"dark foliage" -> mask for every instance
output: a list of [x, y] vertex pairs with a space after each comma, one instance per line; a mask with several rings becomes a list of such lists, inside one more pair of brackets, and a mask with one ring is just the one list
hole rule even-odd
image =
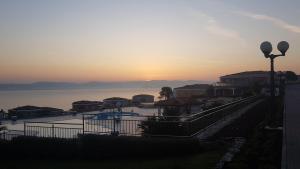
[[92, 159], [113, 158], [136, 157], [156, 157], [170, 155], [178, 156], [195, 153], [198, 153], [205, 150], [205, 146], [196, 139], [190, 138], [178, 139], [180, 138], [160, 138], [113, 136], [87, 135], [83, 135], [76, 139], [41, 138], [35, 137], [20, 137], [16, 138], [11, 141], [0, 141], [0, 147], [1, 151], [0, 158], [5, 159], [78, 159]]
[[170, 98], [173, 94], [173, 91], [171, 87], [162, 87], [160, 92], [159, 95], [160, 93], [160, 98], [164, 98], [166, 100]]
[[210, 139], [212, 139], [224, 137], [247, 137], [253, 133], [254, 132], [254, 128], [265, 119], [267, 111], [268, 111], [266, 104], [267, 104], [267, 100], [264, 100], [264, 101], [253, 107], [247, 111], [247, 112], [232, 123], [230, 125], [226, 126], [222, 129], [215, 135]]
[[[246, 116], [242, 117], [239, 121], [240, 124], [233, 124], [222, 130], [220, 135], [226, 136], [245, 137], [247, 138], [247, 142], [242, 148], [240, 154], [239, 152], [232, 162], [226, 164], [225, 169], [237, 169], [241, 168], [246, 169], [261, 168], [265, 168], [272, 169], [281, 168], [281, 161], [282, 139], [282, 130], [267, 130], [264, 128], [265, 124], [264, 118], [262, 118], [261, 114], [267, 115], [266, 114], [268, 110], [266, 105], [268, 105], [267, 101], [255, 109], [249, 112]], [[282, 119], [283, 101], [281, 97], [276, 98], [276, 113], [274, 120], [278, 127], [282, 125]], [[236, 128], [236, 132], [232, 131]], [[244, 125], [241, 124], [244, 123]]]
[[208, 97], [213, 97], [214, 95], [214, 87], [212, 85], [208, 85], [210, 86], [206, 89], [205, 95]]
[[140, 125], [143, 130], [143, 134], [146, 135], [172, 135], [183, 136], [187, 135], [189, 123], [185, 122], [181, 122], [175, 117], [176, 118], [168, 117], [169, 118], [162, 117], [158, 119], [155, 117], [151, 117], [146, 120], [141, 122], [141, 125]]
[[163, 111], [163, 115], [166, 116], [179, 116], [183, 113], [180, 111], [181, 107], [175, 106], [171, 106], [167, 107], [168, 106], [164, 107]]
[[294, 81], [298, 80], [298, 76], [292, 71], [286, 71], [285, 74], [286, 80], [290, 81]]

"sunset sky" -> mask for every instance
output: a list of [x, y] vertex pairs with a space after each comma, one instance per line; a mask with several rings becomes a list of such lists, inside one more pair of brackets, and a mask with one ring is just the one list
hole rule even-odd
[[269, 63], [260, 52], [259, 46], [262, 41], [268, 40], [273, 43], [274, 52], [278, 52], [276, 48], [278, 41], [285, 40], [291, 44], [287, 56], [276, 59], [276, 70], [291, 70], [300, 74], [300, 23], [300, 0], [294, 0], [206, 0], [102, 0], [0, 0], [0, 83], [28, 83], [38, 81], [68, 81], [72, 82], [105, 81], [160, 80], [217, 80], [219, 76], [246, 70], [269, 70]]

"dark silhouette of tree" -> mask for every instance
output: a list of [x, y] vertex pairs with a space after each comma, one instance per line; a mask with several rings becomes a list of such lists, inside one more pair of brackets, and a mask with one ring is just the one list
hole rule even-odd
[[173, 96], [173, 91], [171, 87], [162, 87], [160, 93], [159, 92], [160, 96], [158, 97], [163, 98], [166, 100], [169, 100], [167, 99], [171, 98], [172, 94]]
[[298, 80], [298, 76], [292, 71], [286, 71], [285, 76], [287, 81], [294, 81]]
[[206, 96], [210, 97], [214, 96], [214, 88], [211, 84], [206, 90], [206, 94], [205, 92]]

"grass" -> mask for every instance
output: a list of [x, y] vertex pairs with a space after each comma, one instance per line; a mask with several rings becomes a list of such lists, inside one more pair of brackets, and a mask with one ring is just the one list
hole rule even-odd
[[74, 161], [70, 160], [65, 161], [55, 160], [14, 160], [0, 161], [1, 165], [1, 168], [6, 169], [60, 169], [120, 169], [118, 168], [127, 169], [200, 169], [212, 169], [221, 158], [225, 150], [213, 150], [215, 151], [204, 152], [204, 153], [187, 156], [179, 157], [172, 157], [145, 159], [135, 158], [131, 158], [112, 160], [78, 160]]

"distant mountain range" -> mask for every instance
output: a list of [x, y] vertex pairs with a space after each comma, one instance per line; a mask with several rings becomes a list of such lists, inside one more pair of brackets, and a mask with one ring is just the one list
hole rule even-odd
[[187, 80], [188, 81], [172, 80], [173, 81], [166, 80], [154, 80], [150, 81], [139, 81], [117, 82], [91, 82], [83, 83], [61, 82], [38, 82], [27, 84], [0, 84], [0, 90], [4, 91], [11, 90], [43, 90], [76, 89], [102, 89], [123, 88], [160, 88], [166, 86], [172, 87], [172, 88], [186, 85], [195, 84], [209, 84], [213, 82], [211, 81]]

